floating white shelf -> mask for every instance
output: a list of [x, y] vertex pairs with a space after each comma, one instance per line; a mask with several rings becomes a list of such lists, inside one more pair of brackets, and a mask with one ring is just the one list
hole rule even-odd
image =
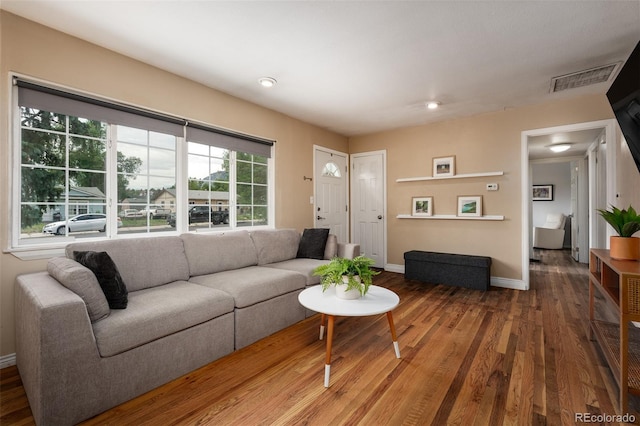
[[407, 214], [400, 214], [395, 217], [401, 219], [427, 219], [431, 220], [435, 219], [458, 220], [469, 220], [502, 221], [506, 218], [502, 215], [488, 215], [475, 217], [473, 216], [440, 215], [424, 216], [414, 216]]
[[396, 182], [406, 182], [419, 181], [438, 180], [453, 179], [470, 178], [479, 177], [500, 176], [504, 175], [504, 171], [499, 171], [495, 172], [485, 172], [465, 174], [458, 174], [453, 176], [435, 177], [432, 176], [420, 177], [400, 178], [396, 179]]

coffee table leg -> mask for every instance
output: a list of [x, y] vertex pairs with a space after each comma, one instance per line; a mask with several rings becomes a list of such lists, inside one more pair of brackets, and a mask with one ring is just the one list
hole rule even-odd
[[325, 321], [325, 314], [323, 313], [322, 312], [321, 317], [320, 332], [319, 336], [319, 340], [321, 340], [323, 339], [325, 326], [324, 327]]
[[335, 317], [332, 315], [328, 315], [328, 323], [327, 336], [326, 351], [325, 368], [324, 385], [327, 389], [329, 386], [331, 357], [332, 343], [334, 324]]
[[401, 358], [400, 353], [399, 346], [397, 341], [397, 337], [394, 323], [391, 311], [390, 311], [386, 313], [389, 324], [391, 333], [396, 356], [397, 358]]

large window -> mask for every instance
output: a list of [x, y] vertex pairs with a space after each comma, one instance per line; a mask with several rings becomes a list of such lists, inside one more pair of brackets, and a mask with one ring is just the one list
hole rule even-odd
[[[15, 184], [12, 247], [62, 244], [77, 238], [95, 239], [160, 232], [170, 233], [271, 225], [270, 211], [273, 197], [271, 148], [272, 142], [202, 126], [195, 127], [184, 120], [172, 118], [165, 121], [163, 116], [59, 91], [18, 81], [19, 128], [16, 133]], [[186, 167], [179, 167], [179, 158], [186, 158]]]
[[117, 177], [118, 185], [117, 191], [118, 209], [118, 215], [123, 225], [119, 232], [127, 232], [132, 233], [166, 231], [170, 229], [168, 222], [172, 210], [163, 207], [162, 197], [165, 191], [176, 187], [176, 154], [177, 138], [172, 135], [123, 126], [116, 126], [117, 155], [118, 163]]
[[[22, 106], [20, 120], [21, 125], [20, 204], [19, 221], [21, 238], [36, 237], [44, 237], [46, 233], [58, 235], [66, 235], [75, 228], [75, 223], [61, 222], [81, 214], [96, 213], [106, 214], [106, 159], [107, 145], [106, 141], [107, 125], [101, 122]], [[106, 219], [97, 230], [102, 232], [106, 231]]]

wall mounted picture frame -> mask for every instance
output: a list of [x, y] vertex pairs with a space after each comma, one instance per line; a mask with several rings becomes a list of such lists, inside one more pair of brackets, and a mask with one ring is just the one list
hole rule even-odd
[[455, 156], [449, 156], [447, 157], [437, 157], [433, 158], [433, 177], [446, 177], [455, 175]]
[[433, 212], [433, 197], [412, 197], [412, 216], [432, 216]]
[[482, 196], [458, 196], [458, 201], [457, 216], [464, 217], [478, 217], [482, 216]]
[[553, 185], [532, 185], [532, 201], [553, 201], [554, 192], [553, 189]]

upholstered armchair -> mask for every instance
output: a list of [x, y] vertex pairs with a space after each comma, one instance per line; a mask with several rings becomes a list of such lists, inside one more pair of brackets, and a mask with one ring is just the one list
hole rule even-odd
[[535, 227], [533, 234], [533, 244], [534, 248], [551, 249], [562, 249], [564, 240], [566, 216], [561, 213], [551, 213], [547, 215], [545, 224], [540, 227]]

